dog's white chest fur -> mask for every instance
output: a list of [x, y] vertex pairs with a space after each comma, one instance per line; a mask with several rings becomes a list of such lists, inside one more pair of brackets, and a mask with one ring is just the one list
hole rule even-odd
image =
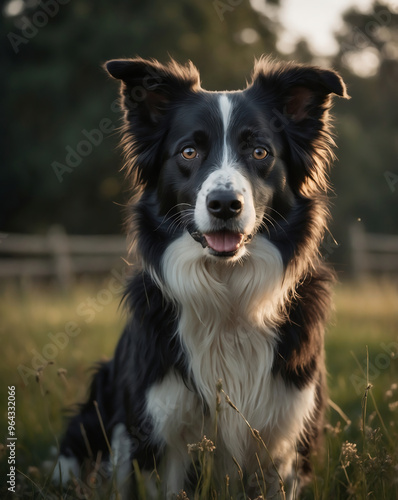
[[[286, 386], [282, 380], [271, 375], [276, 341], [275, 323], [278, 313], [278, 307], [284, 295], [282, 259], [277, 249], [263, 237], [253, 239], [243, 263], [216, 262], [204, 256], [203, 250], [187, 233], [171, 245], [164, 255], [162, 288], [164, 293], [177, 304], [179, 311], [178, 334], [187, 352], [190, 372], [200, 396], [187, 388], [179, 375], [174, 372], [169, 373], [162, 382], [154, 386], [148, 393], [147, 410], [153, 419], [155, 435], [169, 447], [168, 466], [174, 468], [167, 473], [171, 488], [181, 487], [181, 476], [182, 464], [189, 462], [186, 444], [199, 441], [204, 434], [213, 435], [217, 418], [217, 445], [224, 449], [222, 456], [234, 457], [243, 468], [255, 459], [255, 444], [244, 418], [224, 402], [216, 415], [217, 381], [222, 379], [222, 387], [253, 428], [259, 430], [271, 450], [277, 442], [279, 450], [283, 450], [298, 437], [304, 422], [314, 406], [314, 390], [312, 386], [302, 391]], [[228, 466], [220, 463], [221, 470]], [[204, 407], [208, 411], [204, 417]]]

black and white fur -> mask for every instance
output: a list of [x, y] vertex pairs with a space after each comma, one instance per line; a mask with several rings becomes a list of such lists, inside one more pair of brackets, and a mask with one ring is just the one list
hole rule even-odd
[[[191, 63], [183, 67], [173, 61], [167, 64], [138, 59], [109, 61], [105, 66], [110, 74], [121, 81], [122, 106], [125, 111], [123, 138], [128, 176], [136, 187], [129, 219], [133, 253], [140, 265], [128, 281], [125, 297], [129, 319], [112, 361], [102, 365], [94, 378], [89, 399], [71, 421], [62, 443], [58, 470], [66, 478], [69, 470], [78, 475], [87, 460], [87, 440], [94, 455], [119, 467], [119, 476], [131, 476], [132, 495], [135, 483], [131, 463], [135, 459], [146, 478], [156, 466], [159, 473], [164, 497], [195, 487], [187, 444], [199, 442], [204, 435], [215, 441], [213, 480], [221, 489], [227, 473], [233, 482], [238, 476], [238, 463], [244, 474], [249, 493], [257, 494], [258, 479], [264, 476], [269, 497], [281, 491], [280, 476], [288, 498], [294, 499], [310, 474], [310, 454], [317, 449], [322, 428], [326, 394], [323, 343], [324, 327], [329, 311], [331, 273], [317, 254], [327, 222], [327, 170], [333, 155], [328, 112], [332, 94], [347, 97], [343, 80], [332, 70], [262, 59], [256, 63], [251, 82], [245, 90], [236, 92], [207, 92], [201, 88], [198, 71]], [[93, 402], [96, 401], [114, 451], [110, 457]], [[218, 380], [241, 414], [216, 395]], [[267, 450], [255, 440], [242, 414], [263, 439]]]

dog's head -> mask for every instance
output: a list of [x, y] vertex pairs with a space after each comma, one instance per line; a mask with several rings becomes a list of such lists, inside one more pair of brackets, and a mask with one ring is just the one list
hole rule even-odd
[[290, 212], [300, 198], [315, 195], [327, 188], [327, 167], [332, 156], [331, 149], [333, 142], [329, 131], [328, 114], [332, 93], [347, 98], [345, 86], [339, 75], [333, 71], [290, 63], [277, 63], [264, 59], [257, 62], [254, 71], [252, 81], [245, 90], [237, 92], [207, 92], [201, 88], [198, 71], [192, 64], [181, 66], [173, 61], [166, 65], [141, 59], [108, 61], [105, 68], [113, 77], [122, 81], [121, 94], [125, 114], [124, 141], [129, 171], [151, 196], [161, 221], [174, 232], [187, 230], [204, 248], [204, 252], [218, 259], [236, 260], [245, 254], [247, 243], [259, 233], [268, 233], [271, 227], [288, 218]]

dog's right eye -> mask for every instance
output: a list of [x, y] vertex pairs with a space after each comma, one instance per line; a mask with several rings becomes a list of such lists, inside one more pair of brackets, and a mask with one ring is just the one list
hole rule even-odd
[[253, 158], [257, 160], [261, 160], [266, 158], [268, 155], [268, 154], [267, 150], [261, 147], [256, 147], [258, 148], [255, 148], [252, 154]]
[[189, 160], [195, 159], [198, 155], [197, 151], [195, 148], [191, 147], [186, 147], [182, 150], [181, 154], [184, 159]]

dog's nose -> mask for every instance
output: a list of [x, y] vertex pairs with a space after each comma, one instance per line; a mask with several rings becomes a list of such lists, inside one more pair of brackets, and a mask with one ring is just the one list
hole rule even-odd
[[241, 212], [243, 208], [244, 202], [243, 196], [240, 194], [230, 190], [214, 190], [208, 194], [206, 202], [208, 211], [215, 217], [226, 220], [238, 216]]

